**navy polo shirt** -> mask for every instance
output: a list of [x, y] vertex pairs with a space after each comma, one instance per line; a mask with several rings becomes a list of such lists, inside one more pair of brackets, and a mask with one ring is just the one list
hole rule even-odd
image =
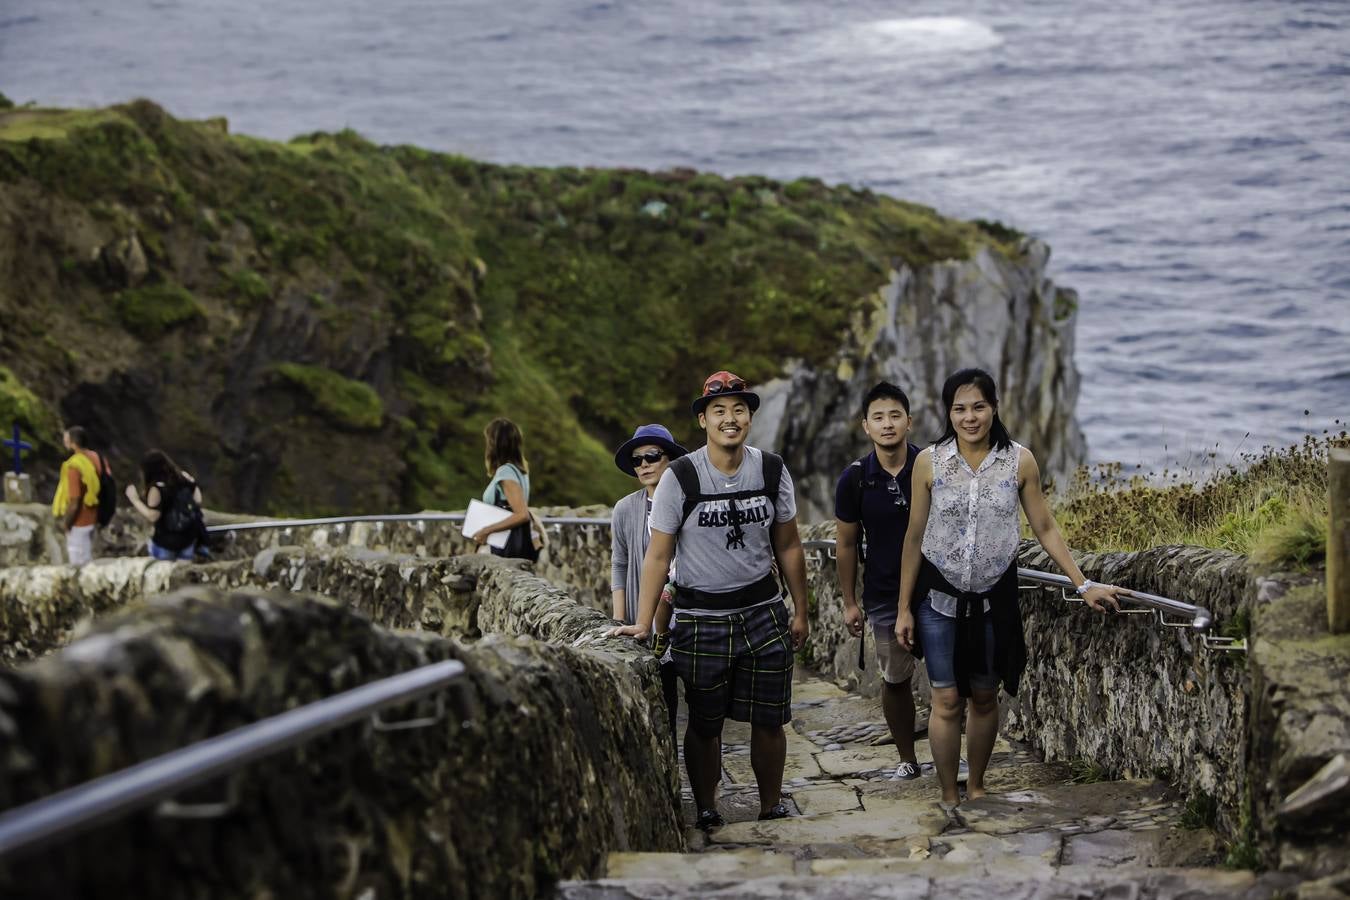
[[841, 522], [860, 523], [867, 548], [863, 579], [862, 604], [870, 622], [879, 626], [894, 626], [897, 616], [900, 575], [900, 555], [908, 524], [912, 470], [920, 448], [908, 443], [906, 464], [895, 480], [902, 503], [896, 504], [897, 494], [891, 488], [892, 477], [880, 464], [874, 451], [863, 458], [861, 466], [850, 464], [840, 476], [836, 487], [835, 515]]

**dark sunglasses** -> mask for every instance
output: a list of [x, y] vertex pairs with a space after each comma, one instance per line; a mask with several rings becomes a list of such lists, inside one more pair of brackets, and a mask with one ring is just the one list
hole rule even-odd
[[661, 450], [653, 450], [645, 453], [632, 455], [631, 459], [632, 465], [636, 468], [644, 464], [655, 464], [665, 457], [665, 452]]
[[704, 396], [714, 395], [726, 392], [739, 392], [747, 390], [747, 384], [739, 378], [725, 381], [721, 380], [706, 382], [704, 388]]
[[907, 502], [896, 479], [892, 478], [887, 482], [887, 490], [893, 497], [895, 506], [902, 508], [907, 507]]

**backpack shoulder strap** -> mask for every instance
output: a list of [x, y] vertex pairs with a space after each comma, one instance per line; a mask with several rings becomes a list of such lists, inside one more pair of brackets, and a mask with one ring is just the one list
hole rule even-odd
[[764, 482], [763, 495], [767, 497], [776, 510], [778, 497], [784, 469], [784, 463], [782, 457], [769, 451], [762, 451], [763, 480]]
[[697, 470], [692, 460], [685, 456], [672, 461], [669, 468], [674, 474], [680, 486], [684, 496], [681, 520], [681, 525], [686, 521], [697, 505], [707, 498], [702, 492]]

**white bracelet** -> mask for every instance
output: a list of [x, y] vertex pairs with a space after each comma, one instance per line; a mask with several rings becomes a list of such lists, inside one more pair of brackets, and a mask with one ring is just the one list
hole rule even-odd
[[1086, 580], [1075, 589], [1075, 593], [1080, 597], [1084, 595], [1090, 588], [1098, 586], [1097, 583], [1090, 580]]

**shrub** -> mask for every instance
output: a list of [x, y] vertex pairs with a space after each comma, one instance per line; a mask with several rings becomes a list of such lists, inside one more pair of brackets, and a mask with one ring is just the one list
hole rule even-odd
[[321, 414], [336, 424], [358, 430], [374, 430], [380, 427], [384, 417], [383, 402], [373, 388], [363, 382], [350, 379], [325, 367], [282, 362], [275, 369], [282, 377], [308, 394]]
[[116, 315], [126, 329], [143, 338], [153, 339], [178, 326], [203, 316], [203, 311], [190, 292], [179, 284], [163, 283], [127, 290], [120, 293], [115, 302]]

